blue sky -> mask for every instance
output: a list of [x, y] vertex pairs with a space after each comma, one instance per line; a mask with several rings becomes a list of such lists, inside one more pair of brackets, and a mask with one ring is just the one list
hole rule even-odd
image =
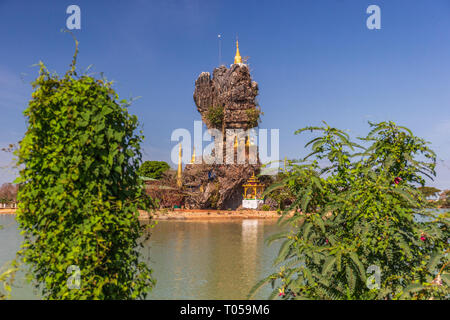
[[[140, 118], [146, 138], [144, 146], [144, 159], [169, 161], [171, 148], [176, 144], [170, 141], [171, 132], [178, 127], [193, 130], [193, 120], [201, 120], [193, 101], [194, 81], [202, 71], [212, 71], [218, 64], [218, 34], [222, 35], [222, 62], [226, 65], [232, 64], [235, 50], [234, 41], [238, 35], [242, 56], [248, 56], [253, 77], [260, 87], [259, 101], [264, 114], [260, 128], [280, 128], [280, 157], [297, 158], [307, 153], [303, 147], [309, 136], [293, 136], [296, 129], [309, 125], [318, 125], [323, 120], [336, 127], [347, 130], [353, 137], [368, 133], [368, 121], [392, 120], [412, 129], [415, 134], [429, 140], [439, 159], [437, 180], [429, 185], [450, 189], [450, 2], [445, 0], [389, 1], [337, 0], [273, 1], [195, 0], [173, 1], [10, 1], [0, 0], [0, 147], [19, 141], [25, 130], [25, 119], [22, 114], [31, 95], [30, 83], [37, 74], [37, 68], [31, 66], [41, 60], [51, 69], [63, 74], [72, 60], [74, 45], [71, 37], [61, 32], [67, 18], [66, 9], [72, 3], [81, 7], [81, 29], [74, 32], [80, 43], [78, 68], [83, 69], [92, 64], [92, 71], [99, 72], [116, 81], [116, 88], [121, 98], [140, 97], [129, 110]], [[371, 3], [381, 7], [381, 30], [369, 30], [366, 26], [366, 9]], [[11, 156], [0, 152], [0, 183], [12, 180], [15, 174], [9, 167]]]

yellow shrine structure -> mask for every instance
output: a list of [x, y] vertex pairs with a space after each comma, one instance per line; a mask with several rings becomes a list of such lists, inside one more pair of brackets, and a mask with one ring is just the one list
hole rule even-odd
[[243, 208], [253, 209], [257, 209], [259, 205], [263, 204], [264, 200], [262, 196], [265, 186], [265, 185], [260, 182], [254, 173], [242, 186], [244, 188], [243, 199], [242, 204]]
[[258, 199], [262, 200], [262, 194], [264, 190], [265, 185], [259, 182], [258, 178], [256, 177], [254, 173], [253, 174], [249, 179], [248, 179], [246, 183], [242, 185], [244, 189], [243, 198], [246, 199]]

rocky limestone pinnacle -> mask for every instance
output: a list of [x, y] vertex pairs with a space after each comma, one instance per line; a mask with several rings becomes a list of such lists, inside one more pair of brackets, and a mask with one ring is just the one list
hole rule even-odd
[[[203, 122], [210, 128], [225, 129], [241, 129], [246, 130], [257, 126], [259, 117], [259, 108], [256, 99], [258, 92], [258, 84], [252, 80], [248, 66], [244, 64], [233, 64], [228, 68], [221, 66], [213, 70], [212, 79], [209, 72], [202, 72], [195, 83], [194, 100], [198, 110], [202, 117]], [[212, 108], [222, 108], [223, 112], [223, 120], [219, 125], [211, 122], [208, 114]]]
[[[260, 110], [256, 98], [258, 94], [258, 83], [252, 81], [248, 65], [240, 63], [235, 63], [228, 68], [223, 66], [214, 69], [212, 75], [208, 72], [202, 72], [195, 82], [194, 101], [201, 116], [208, 129], [219, 129], [223, 134], [223, 145], [225, 150], [227, 136], [226, 129], [238, 129], [247, 130], [257, 126], [259, 121]], [[197, 209], [211, 208], [216, 209], [235, 209], [241, 207], [243, 190], [242, 184], [255, 173], [259, 172], [260, 164], [259, 159], [253, 165], [248, 162], [243, 164], [237, 163], [227, 164], [226, 159], [231, 156], [237, 159], [237, 154], [227, 155], [224, 149], [224, 164], [216, 164], [195, 163], [187, 164], [183, 176], [183, 184], [189, 191], [189, 195], [185, 201], [186, 208]], [[243, 137], [233, 137], [230, 141], [234, 142], [234, 152], [236, 148], [236, 144], [243, 147], [248, 151], [251, 146], [250, 141]]]

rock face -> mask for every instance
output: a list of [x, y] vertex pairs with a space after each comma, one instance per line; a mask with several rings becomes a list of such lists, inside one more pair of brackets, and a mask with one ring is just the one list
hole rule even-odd
[[[257, 114], [259, 119], [259, 110], [257, 106], [256, 97], [258, 94], [258, 84], [251, 79], [250, 73], [247, 65], [243, 64], [234, 64], [229, 68], [222, 66], [214, 70], [212, 79], [209, 72], [202, 72], [195, 83], [194, 100], [198, 110], [208, 128], [227, 129], [242, 129], [246, 130], [256, 126], [258, 124], [252, 116]], [[208, 116], [209, 109], [221, 107], [223, 111], [223, 120], [220, 126], [211, 122]]]
[[[258, 85], [251, 78], [248, 66], [244, 64], [234, 64], [228, 68], [222, 66], [214, 70], [212, 78], [208, 72], [201, 73], [195, 83], [194, 100], [203, 121], [209, 129], [215, 128], [221, 130], [225, 147], [226, 129], [240, 129], [247, 130], [258, 125], [260, 110], [256, 100], [258, 93]], [[243, 197], [243, 185], [253, 173], [257, 174], [260, 167], [259, 159], [256, 164], [208, 164], [203, 163], [187, 165], [183, 173], [183, 184], [187, 193], [184, 204], [187, 209], [236, 209], [241, 206]], [[211, 110], [218, 114], [215, 118], [211, 117]], [[224, 160], [227, 155], [224, 149]]]
[[258, 165], [218, 165], [196, 164], [191, 164], [186, 166], [183, 178], [183, 183], [187, 188], [188, 195], [185, 199], [185, 207], [188, 209], [204, 209], [208, 208], [217, 209], [230, 209], [234, 210], [241, 206], [243, 195], [243, 189], [242, 184], [246, 182], [249, 177], [260, 168]]

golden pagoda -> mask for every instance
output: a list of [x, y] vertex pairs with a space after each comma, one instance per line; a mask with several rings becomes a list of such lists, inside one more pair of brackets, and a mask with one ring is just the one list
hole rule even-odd
[[194, 145], [193, 150], [191, 161], [190, 163], [193, 164], [195, 163], [195, 147]]
[[262, 194], [264, 190], [265, 185], [259, 182], [258, 178], [256, 177], [254, 173], [253, 174], [253, 175], [248, 179], [246, 183], [242, 185], [244, 188], [244, 193], [243, 195], [244, 199], [262, 199]]
[[245, 145], [248, 149], [249, 147], [254, 145], [249, 136], [247, 136], [246, 139]]
[[242, 63], [242, 59], [240, 55], [239, 49], [239, 45], [237, 39], [236, 42], [236, 54], [234, 60], [234, 64], [240, 64]]

